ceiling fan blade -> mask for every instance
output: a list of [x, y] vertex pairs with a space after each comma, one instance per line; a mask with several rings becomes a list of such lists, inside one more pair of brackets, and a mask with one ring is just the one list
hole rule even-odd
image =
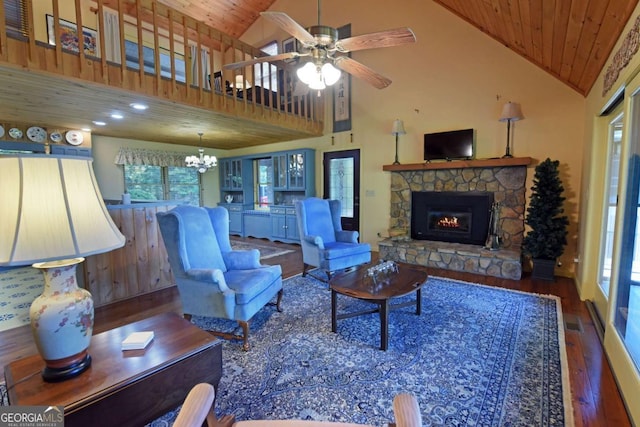
[[276, 55], [265, 56], [249, 60], [232, 63], [224, 65], [223, 68], [230, 70], [244, 68], [244, 67], [264, 62], [274, 62], [289, 59], [296, 58], [300, 56], [305, 56], [295, 52], [290, 52], [286, 53]]
[[311, 34], [303, 27], [285, 13], [281, 12], [266, 11], [261, 13], [262, 16], [270, 20], [282, 28], [283, 30], [292, 35], [306, 46], [309, 47], [316, 45], [316, 41], [313, 35]]
[[342, 52], [347, 52], [366, 49], [389, 47], [394, 46], [412, 43], [416, 41], [415, 33], [409, 28], [399, 28], [352, 37], [337, 41], [335, 45], [337, 51]]
[[364, 80], [373, 86], [379, 89], [383, 89], [390, 85], [392, 81], [389, 79], [381, 75], [365, 65], [346, 56], [336, 57], [334, 61], [336, 67], [354, 76]]

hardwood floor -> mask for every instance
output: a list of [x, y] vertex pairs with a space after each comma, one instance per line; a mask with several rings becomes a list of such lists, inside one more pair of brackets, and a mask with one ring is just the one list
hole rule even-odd
[[[429, 275], [446, 277], [527, 292], [556, 295], [561, 298], [562, 307], [565, 323], [579, 326], [565, 329], [570, 381], [575, 422], [576, 427], [587, 426], [611, 426], [622, 427], [631, 425], [612, 373], [585, 303], [580, 300], [572, 280], [567, 278], [557, 278], [555, 282], [545, 282], [533, 280], [528, 276], [518, 281], [443, 270], [429, 269]], [[96, 309], [94, 333], [97, 333], [166, 311], [181, 313], [181, 307], [176, 288], [175, 287]], [[28, 325], [0, 333], [0, 361], [3, 366], [12, 361], [36, 352]], [[260, 239], [259, 244], [294, 249], [294, 252], [265, 260], [264, 264], [281, 264], [285, 279], [302, 272], [302, 257], [299, 245], [275, 243]], [[373, 262], [377, 261], [377, 253], [373, 253]], [[249, 242], [257, 239], [238, 239]]]

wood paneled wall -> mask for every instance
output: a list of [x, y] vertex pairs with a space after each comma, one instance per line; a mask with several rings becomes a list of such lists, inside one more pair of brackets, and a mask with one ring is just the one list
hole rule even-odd
[[126, 242], [124, 247], [102, 254], [87, 257], [84, 265], [85, 271], [85, 288], [91, 292], [96, 307], [169, 287], [175, 284], [169, 264], [167, 255], [158, 226], [156, 213], [169, 210], [175, 206], [146, 206], [138, 207], [133, 204], [131, 208], [113, 209], [109, 211], [115, 223], [126, 238]]

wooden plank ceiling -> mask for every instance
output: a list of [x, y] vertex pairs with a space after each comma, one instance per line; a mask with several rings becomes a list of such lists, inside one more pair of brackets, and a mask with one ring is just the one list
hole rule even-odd
[[585, 96], [589, 93], [630, 16], [639, 0], [433, 0], [568, 85]]
[[157, 0], [160, 2], [184, 14], [199, 20], [212, 27], [235, 38], [239, 38], [257, 19], [262, 11], [268, 10], [276, 0]]

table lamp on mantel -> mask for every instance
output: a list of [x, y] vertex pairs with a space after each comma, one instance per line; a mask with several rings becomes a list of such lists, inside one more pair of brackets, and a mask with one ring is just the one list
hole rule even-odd
[[399, 160], [398, 159], [398, 136], [406, 134], [406, 132], [404, 126], [403, 121], [399, 119], [397, 119], [393, 122], [392, 129], [392, 135], [395, 135], [395, 159], [393, 163], [394, 164], [400, 164]]
[[507, 123], [507, 137], [506, 150], [505, 154], [502, 158], [512, 158], [513, 156], [511, 152], [510, 144], [511, 122], [520, 120], [524, 119], [521, 109], [520, 104], [511, 102], [507, 102], [503, 107], [502, 113], [499, 121], [503, 122], [506, 121]]
[[93, 330], [94, 310], [90, 292], [78, 287], [75, 268], [86, 256], [105, 252], [124, 246], [125, 239], [111, 218], [105, 206], [94, 176], [91, 158], [27, 154], [22, 155], [0, 155], [0, 182], [4, 183], [0, 196], [0, 266], [31, 265], [44, 273], [44, 292], [32, 302], [30, 312], [31, 328], [36, 346], [46, 365], [41, 374], [46, 382], [62, 381], [80, 374], [90, 366], [91, 358], [88, 352]]

